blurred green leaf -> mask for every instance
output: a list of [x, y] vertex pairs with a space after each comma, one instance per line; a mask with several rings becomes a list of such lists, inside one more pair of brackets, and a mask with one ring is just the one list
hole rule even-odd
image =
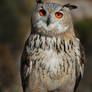
[[[85, 43], [92, 44], [92, 41], [89, 40], [92, 39], [92, 19], [82, 19], [84, 20], [76, 21], [74, 24], [75, 31], [77, 35], [78, 36], [79, 36], [83, 42], [85, 45]], [[81, 36], [80, 37], [80, 35], [81, 35]]]

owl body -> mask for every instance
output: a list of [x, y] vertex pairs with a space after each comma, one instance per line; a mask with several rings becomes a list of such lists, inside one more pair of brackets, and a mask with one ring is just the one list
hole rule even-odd
[[[84, 62], [84, 58], [81, 56], [84, 56], [84, 52], [82, 55], [81, 51], [80, 42], [76, 37], [74, 33], [74, 31], [72, 23], [70, 20], [71, 18], [69, 9], [61, 10], [62, 9], [64, 9], [61, 5], [52, 3], [48, 4], [48, 3], [43, 4], [40, 2], [37, 3], [41, 3], [36, 6], [36, 11], [32, 14], [36, 14], [33, 16], [32, 17], [32, 30], [30, 35], [28, 39], [25, 44], [24, 50], [22, 55], [21, 64], [21, 74], [23, 89], [24, 92], [75, 92], [76, 89], [79, 81], [81, 77], [83, 74]], [[69, 5], [65, 5], [68, 7], [69, 7]], [[55, 20], [55, 16], [57, 17]], [[48, 10], [48, 11], [45, 10], [49, 9]], [[59, 11], [60, 10], [60, 12], [56, 12]], [[69, 19], [69, 20], [66, 19], [70, 18]], [[65, 17], [64, 15], [65, 13]]]

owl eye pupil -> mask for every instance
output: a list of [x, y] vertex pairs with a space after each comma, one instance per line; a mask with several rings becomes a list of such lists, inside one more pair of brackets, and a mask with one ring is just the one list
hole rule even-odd
[[60, 16], [60, 13], [57, 13], [58, 16]]
[[43, 16], [47, 15], [46, 14], [46, 11], [43, 9], [40, 10], [40, 15]]

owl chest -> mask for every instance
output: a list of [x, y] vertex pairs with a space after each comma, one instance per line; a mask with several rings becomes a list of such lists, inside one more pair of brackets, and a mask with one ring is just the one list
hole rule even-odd
[[42, 81], [43, 84], [47, 86], [47, 88], [51, 90], [59, 87], [62, 85], [66, 85], [69, 80], [70, 80], [74, 81], [75, 79], [75, 52], [78, 51], [76, 47], [74, 45], [72, 40], [69, 40], [67, 41], [63, 39], [50, 38], [37, 36], [34, 36], [34, 38], [31, 38], [32, 40], [28, 49], [29, 52], [31, 56], [32, 66], [32, 70], [34, 71], [33, 74], [34, 74], [33, 77], [35, 77], [35, 76]]
[[42, 69], [42, 71], [47, 73], [47, 76], [51, 76], [55, 78], [56, 76], [56, 79], [58, 75], [58, 79], [60, 76], [60, 78], [65, 75], [67, 74], [71, 74], [74, 69], [75, 71], [75, 67], [72, 66], [75, 66], [75, 61], [73, 57], [72, 59], [73, 55], [72, 54], [68, 54], [64, 52], [61, 50], [61, 51], [58, 55], [57, 51], [55, 51], [52, 49], [48, 50], [45, 50], [43, 53], [43, 55], [41, 55], [42, 59], [40, 62], [39, 67], [38, 68]]
[[58, 56], [57, 53], [57, 52], [52, 49], [48, 50], [46, 50], [44, 51], [45, 55], [45, 60], [42, 62], [48, 70], [48, 73], [51, 73], [49, 72], [56, 74], [57, 74], [57, 73], [60, 69], [60, 68], [62, 65], [62, 59], [59, 54]]
[[47, 85], [45, 86], [49, 89], [47, 90], [53, 90], [60, 87], [64, 87], [61, 85], [66, 85], [68, 81], [70, 85], [71, 82], [69, 81], [71, 78], [73, 83], [75, 79], [75, 64], [72, 58], [71, 57], [73, 56], [69, 56], [62, 51], [58, 54], [56, 53], [58, 52], [52, 49], [47, 49], [41, 54], [40, 55], [40, 61], [38, 61], [38, 64], [37, 62], [35, 68], [38, 75], [36, 76], [41, 79], [42, 83], [42, 84]]
[[74, 56], [73, 44], [72, 41], [71, 41], [70, 45], [68, 40], [68, 42], [62, 39], [50, 38], [43, 37], [37, 36], [36, 37], [35, 36], [31, 42], [31, 49], [30, 47], [31, 51], [30, 49], [31, 53], [31, 57], [33, 64], [34, 67], [35, 65], [36, 70], [40, 70], [40, 72], [47, 74], [47, 76], [51, 75], [50, 76], [56, 75], [54, 76], [61, 76], [59, 77], [63, 76], [68, 73], [71, 73], [73, 67], [72, 67], [74, 63], [73, 61], [75, 60], [73, 58]]

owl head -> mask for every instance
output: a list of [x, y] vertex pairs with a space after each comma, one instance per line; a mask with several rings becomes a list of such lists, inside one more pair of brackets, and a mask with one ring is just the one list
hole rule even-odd
[[42, 2], [41, 0], [37, 0], [37, 3], [34, 9], [32, 16], [31, 20], [32, 19], [31, 23], [32, 21], [32, 33], [39, 33], [45, 35], [54, 35], [61, 34], [65, 32], [71, 27], [72, 27], [72, 23], [71, 12], [72, 9], [76, 9], [77, 7], [73, 5], [68, 4], [64, 5], [58, 4], [58, 3]]

